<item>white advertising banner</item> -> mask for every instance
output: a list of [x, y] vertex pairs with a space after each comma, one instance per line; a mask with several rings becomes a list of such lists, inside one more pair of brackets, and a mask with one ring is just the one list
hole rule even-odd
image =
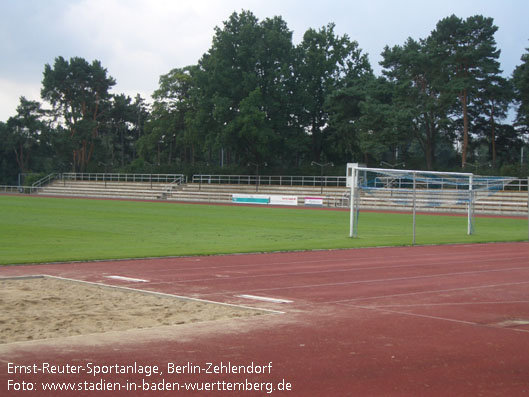
[[273, 205], [286, 205], [297, 206], [298, 204], [298, 197], [296, 196], [276, 195], [271, 195], [270, 198], [270, 204]]
[[323, 198], [321, 197], [305, 197], [304, 200], [305, 205], [308, 206], [323, 206]]

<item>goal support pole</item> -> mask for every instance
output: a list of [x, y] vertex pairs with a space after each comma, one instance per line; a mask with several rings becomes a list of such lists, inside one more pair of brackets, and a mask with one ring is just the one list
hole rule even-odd
[[474, 203], [473, 186], [473, 176], [472, 173], [469, 177], [469, 197], [468, 208], [467, 233], [468, 235], [472, 235], [473, 231], [473, 225], [472, 227], [473, 219], [473, 207]]
[[413, 215], [413, 234], [412, 245], [416, 245], [416, 174], [414, 171], [413, 176], [413, 211], [412, 209]]
[[350, 230], [349, 237], [353, 238], [357, 238], [357, 232], [355, 227], [356, 217], [356, 197], [357, 175], [357, 168], [353, 166], [352, 173], [351, 189], [350, 198]]

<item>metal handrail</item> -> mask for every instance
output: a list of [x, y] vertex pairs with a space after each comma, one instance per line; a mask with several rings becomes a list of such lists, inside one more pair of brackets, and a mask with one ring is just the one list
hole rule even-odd
[[50, 182], [60, 176], [60, 174], [55, 173], [51, 173], [35, 182], [31, 185], [32, 191], [37, 189], [41, 187], [43, 185]]
[[183, 175], [180, 175], [173, 181], [170, 183], [164, 186], [163, 189], [171, 190], [176, 186], [178, 186], [185, 183], [187, 178]]
[[[195, 174], [192, 178], [192, 183], [205, 184], [225, 184], [248, 185], [269, 185], [292, 186], [313, 186], [346, 187], [347, 176], [286, 176], [276, 175], [272, 176], [268, 175], [223, 175]], [[503, 177], [496, 180], [492, 177], [487, 177], [475, 176], [476, 185], [488, 190], [494, 188], [501, 191], [527, 191], [527, 178], [513, 178]], [[418, 181], [417, 185], [422, 188], [451, 189], [458, 188], [457, 184], [462, 185], [458, 187], [463, 189], [463, 183], [469, 181], [465, 180], [447, 180], [441, 178], [434, 180], [427, 182]], [[400, 188], [409, 186], [411, 182], [405, 178], [385, 177], [378, 177], [374, 182], [375, 186], [380, 187], [389, 185]]]
[[33, 188], [32, 186], [18, 185], [0, 185], [0, 193], [12, 193], [27, 194], [31, 194], [36, 190], [39, 188]]
[[89, 181], [121, 182], [139, 182], [162, 183], [172, 183], [178, 180], [184, 180], [185, 176], [182, 174], [133, 174], [111, 173], [63, 173], [62, 176], [64, 180]]
[[216, 184], [259, 185], [299, 186], [313, 186], [346, 187], [346, 176], [303, 176], [261, 175], [219, 175], [197, 174], [192, 176], [192, 183], [205, 184]]
[[187, 178], [183, 175], [181, 175], [178, 177], [172, 182], [162, 187], [163, 192], [160, 197], [161, 198], [165, 198], [172, 192], [174, 188], [185, 183], [186, 183]]

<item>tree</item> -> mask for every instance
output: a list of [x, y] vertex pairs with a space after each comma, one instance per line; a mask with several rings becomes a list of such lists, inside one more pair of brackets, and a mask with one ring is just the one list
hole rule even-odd
[[324, 134], [329, 122], [329, 115], [325, 107], [325, 100], [337, 90], [346, 87], [347, 82], [373, 74], [366, 54], [362, 54], [357, 42], [350, 40], [347, 35], [337, 36], [334, 32], [335, 24], [329, 24], [318, 30], [310, 29], [305, 32], [302, 42], [297, 47], [297, 58], [295, 64], [296, 82], [300, 90], [299, 100], [301, 108], [298, 118], [307, 135], [311, 136], [312, 144], [312, 157], [315, 161], [319, 161], [324, 148]]
[[510, 166], [520, 163], [521, 150], [524, 145], [524, 141], [518, 131], [511, 125], [506, 124], [502, 124], [497, 127], [498, 132], [496, 145], [497, 151], [498, 162], [502, 164], [502, 167], [506, 167], [509, 171], [513, 169]]
[[152, 106], [152, 111], [147, 120], [145, 134], [139, 139], [137, 144], [141, 157], [146, 160], [160, 164], [170, 165], [177, 161], [191, 164], [195, 163], [196, 155], [203, 143], [202, 136], [192, 128], [193, 117], [192, 113], [194, 105], [191, 93], [195, 86], [193, 74], [197, 66], [191, 66], [183, 68], [176, 68], [164, 75], [160, 76], [159, 87], [153, 94], [154, 102]]
[[179, 147], [179, 158], [184, 161], [194, 164], [197, 155], [203, 142], [203, 137], [199, 130], [194, 130], [190, 127], [192, 118], [191, 112], [195, 108], [191, 96], [195, 84], [193, 74], [196, 69], [195, 65], [190, 67], [174, 69], [167, 74], [160, 77], [160, 88], [154, 92], [153, 97], [155, 100], [150, 121], [151, 128], [156, 129], [162, 126], [165, 131], [165, 137], [169, 145], [169, 151], [168, 162], [170, 163], [174, 152], [173, 148]]
[[29, 171], [33, 168], [38, 169], [40, 165], [35, 161], [39, 154], [39, 147], [46, 144], [47, 134], [47, 126], [43, 119], [44, 113], [39, 102], [27, 100], [25, 97], [21, 97], [19, 106], [17, 108], [17, 115], [8, 119], [6, 129], [8, 136], [5, 142], [7, 147], [10, 147], [14, 154], [17, 165], [20, 173], [25, 173]]
[[512, 101], [514, 93], [510, 81], [499, 75], [494, 75], [482, 80], [477, 88], [477, 92], [474, 109], [471, 109], [471, 115], [474, 119], [475, 134], [480, 135], [488, 142], [491, 164], [494, 169], [497, 165], [497, 141], [500, 133], [507, 130], [499, 128], [502, 120], [506, 119], [510, 105]]
[[15, 154], [12, 147], [11, 142], [11, 137], [12, 135], [10, 131], [8, 131], [7, 124], [3, 122], [0, 122], [0, 142], [3, 142], [0, 146], [0, 184], [6, 185], [9, 184], [14, 184], [19, 170], [16, 163]]
[[512, 81], [514, 85], [517, 105], [516, 121], [515, 124], [519, 132], [525, 134], [529, 134], [529, 47], [521, 58], [522, 63], [516, 67], [513, 73]]
[[[249, 10], [231, 15], [222, 28], [216, 28], [212, 48], [201, 58], [196, 75], [197, 89], [193, 91], [195, 104], [193, 120], [189, 122], [196, 132], [199, 125], [208, 127], [206, 139], [209, 149], [226, 150], [230, 158], [240, 163], [270, 161], [269, 154], [274, 153], [278, 159], [285, 156], [286, 139], [296, 135], [296, 124], [293, 120], [292, 81], [292, 34], [288, 29], [285, 22], [279, 17], [265, 19], [261, 23]], [[252, 123], [258, 123], [258, 128]]]
[[389, 152], [397, 155], [399, 143], [396, 139], [396, 121], [394, 117], [392, 104], [393, 86], [384, 77], [376, 78], [372, 75], [367, 75], [360, 78], [356, 78], [347, 82], [346, 87], [335, 91], [327, 97], [326, 108], [329, 113], [329, 125], [327, 131], [326, 149], [327, 157], [343, 163], [349, 162], [353, 159], [360, 159], [366, 164], [370, 163], [370, 159], [375, 160], [377, 164], [384, 159], [396, 162], [396, 159], [386, 159], [385, 155]]
[[359, 137], [360, 147], [364, 153], [365, 163], [368, 164], [368, 158], [371, 157], [375, 160], [377, 165], [382, 161], [389, 162], [393, 164], [403, 164], [410, 144], [410, 133], [408, 120], [403, 119], [400, 114], [399, 110], [394, 104], [394, 85], [381, 76], [379, 79], [373, 79], [366, 85], [365, 89], [367, 93], [365, 100], [360, 103], [361, 115], [357, 122], [357, 126], [359, 133]]
[[123, 94], [113, 95], [109, 104], [109, 108], [105, 117], [106, 123], [99, 133], [99, 137], [103, 146], [103, 150], [98, 159], [98, 164], [103, 164], [106, 172], [118, 163], [122, 168], [134, 159], [134, 144], [136, 139], [134, 131], [137, 121], [138, 116], [136, 112], [137, 108], [130, 97]]
[[251, 92], [240, 103], [239, 113], [229, 125], [226, 130], [230, 146], [234, 148], [242, 155], [244, 160], [248, 162], [254, 162], [258, 164], [264, 163], [272, 157], [270, 141], [274, 139], [274, 133], [269, 122], [268, 123], [266, 112], [262, 109], [263, 97], [259, 87]]
[[77, 57], [71, 58], [69, 62], [62, 57], [56, 57], [53, 67], [46, 63], [42, 85], [41, 96], [52, 105], [54, 114], [57, 120], [65, 125], [73, 142], [72, 165], [73, 169], [83, 172], [90, 162], [95, 149], [100, 128], [104, 121], [104, 116], [110, 106], [109, 102], [111, 97], [109, 91], [115, 84], [115, 80], [107, 75], [107, 71], [97, 59], [90, 64], [84, 59]]
[[436, 63], [442, 66], [440, 72], [447, 80], [447, 88], [459, 101], [463, 123], [461, 164], [462, 168], [466, 166], [469, 141], [469, 130], [470, 126], [469, 113], [469, 107], [476, 99], [483, 81], [497, 76], [501, 73], [498, 60], [500, 52], [496, 47], [494, 35], [497, 30], [492, 18], [486, 18], [480, 15], [470, 17], [464, 20], [453, 15], [438, 22], [437, 26], [428, 39]]
[[415, 41], [410, 37], [403, 46], [386, 47], [382, 53], [383, 59], [381, 64], [384, 68], [383, 73], [394, 88], [392, 104], [393, 108], [392, 112], [395, 122], [412, 133], [419, 143], [424, 154], [427, 170], [434, 169], [436, 162], [436, 147], [441, 140], [452, 140], [449, 127], [451, 121], [448, 116], [453, 101], [447, 96], [444, 89], [446, 82], [440, 72], [439, 65], [431, 55], [430, 44], [425, 40]]

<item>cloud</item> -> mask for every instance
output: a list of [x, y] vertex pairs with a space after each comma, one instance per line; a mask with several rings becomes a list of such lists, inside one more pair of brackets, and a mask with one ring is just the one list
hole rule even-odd
[[[88, 58], [101, 60], [103, 64], [122, 86], [136, 86], [138, 90], [152, 89], [157, 84], [159, 76], [168, 72], [173, 68], [196, 63], [202, 54], [207, 51], [213, 37], [214, 17], [206, 18], [209, 14], [203, 9], [203, 3], [190, 1], [153, 1], [135, 0], [131, 1], [111, 0], [84, 0], [72, 3], [62, 16], [61, 21], [65, 30], [74, 33], [71, 38]], [[114, 75], [115, 71], [119, 71], [119, 76]]]
[[52, 64], [57, 56], [69, 57], [80, 56], [90, 62], [97, 58], [117, 82], [112, 92], [133, 96], [138, 92], [147, 100], [158, 85], [159, 76], [168, 73], [171, 69], [197, 63], [199, 59], [211, 47], [215, 25], [220, 27], [234, 11], [250, 10], [261, 20], [268, 17], [282, 16], [292, 31], [294, 43], [299, 43], [308, 28], [318, 28], [335, 21], [337, 34], [347, 34], [359, 43], [360, 48], [369, 55], [373, 68], [379, 73], [380, 54], [385, 45], [403, 44], [407, 37], [426, 38], [441, 18], [454, 14], [465, 17], [479, 13], [494, 18], [499, 30], [496, 36], [499, 47], [502, 51], [502, 67], [509, 76], [528, 46], [529, 28], [526, 19], [529, 4], [524, 0], [506, 0], [502, 2], [491, 0], [470, 1], [448, 0], [441, 2], [378, 0], [364, 1], [318, 0], [48, 0], [3, 1], [0, 17], [0, 49], [3, 61], [0, 65], [0, 121], [13, 115], [21, 95], [38, 97], [45, 63]]
[[40, 101], [40, 86], [36, 85], [32, 82], [5, 80], [7, 79], [0, 78], [0, 108], [6, 115], [3, 121], [7, 121], [8, 118], [16, 115], [16, 109], [20, 103], [19, 98], [23, 95], [26, 99]]

